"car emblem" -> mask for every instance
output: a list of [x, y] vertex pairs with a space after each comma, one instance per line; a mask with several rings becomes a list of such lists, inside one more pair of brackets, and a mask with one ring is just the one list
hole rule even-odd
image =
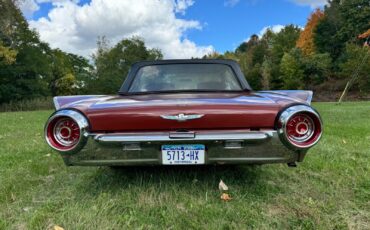
[[164, 119], [172, 120], [176, 120], [180, 122], [186, 121], [189, 120], [198, 119], [204, 116], [203, 114], [192, 114], [186, 115], [182, 113], [181, 114], [175, 115], [162, 115], [160, 116]]

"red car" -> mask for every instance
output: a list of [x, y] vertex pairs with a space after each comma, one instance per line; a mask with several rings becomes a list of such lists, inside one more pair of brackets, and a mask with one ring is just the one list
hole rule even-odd
[[297, 90], [253, 91], [249, 85], [236, 62], [229, 60], [162, 60], [160, 61], [145, 61], [134, 64], [117, 95], [61, 96], [53, 98], [56, 110], [47, 121], [45, 128], [45, 137], [48, 144], [60, 153], [67, 165], [157, 165], [228, 164], [246, 164], [287, 163], [292, 167], [303, 160], [308, 150], [319, 141], [322, 133], [322, 123], [319, 113], [310, 106], [312, 91]]

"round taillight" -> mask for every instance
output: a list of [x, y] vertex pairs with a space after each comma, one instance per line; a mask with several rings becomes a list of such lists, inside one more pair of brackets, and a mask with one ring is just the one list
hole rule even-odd
[[314, 119], [309, 114], [299, 113], [294, 115], [288, 120], [286, 127], [286, 133], [289, 140], [296, 145], [304, 147], [304, 146], [309, 145], [313, 142], [316, 141], [318, 134], [321, 134], [321, 129], [320, 124], [316, 123], [316, 125]]
[[285, 110], [281, 115], [279, 119], [279, 125], [278, 132], [281, 139], [286, 145], [294, 149], [306, 149], [312, 146], [318, 142], [321, 136], [322, 132], [322, 126], [321, 119], [319, 115], [315, 110], [308, 106], [302, 105], [293, 106]]
[[88, 124], [87, 120], [82, 115], [75, 111], [70, 111], [66, 110], [56, 112], [49, 120], [45, 128], [45, 137], [49, 145], [53, 148], [59, 151], [63, 152], [67, 152], [75, 149], [80, 143], [84, 144], [86, 138], [84, 138], [84, 132], [87, 128]]

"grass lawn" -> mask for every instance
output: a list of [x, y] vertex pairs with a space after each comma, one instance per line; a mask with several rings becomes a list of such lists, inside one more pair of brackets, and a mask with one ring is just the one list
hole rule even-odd
[[[154, 229], [186, 229], [190, 228], [229, 229], [249, 228], [266, 229], [370, 229], [370, 102], [343, 103], [339, 106], [332, 103], [317, 103], [313, 105], [320, 111], [324, 121], [325, 133], [320, 143], [311, 150], [304, 161], [296, 168], [288, 168], [285, 164], [257, 166], [238, 166], [228, 167], [222, 166], [172, 168], [168, 167], [129, 167], [119, 170], [114, 170], [107, 167], [65, 167], [61, 158], [46, 145], [43, 138], [43, 126], [51, 111], [0, 113], [0, 229], [47, 229], [57, 225], [67, 229], [118, 229], [131, 228]], [[228, 185], [233, 200], [227, 203], [221, 202], [218, 183], [221, 178]]]

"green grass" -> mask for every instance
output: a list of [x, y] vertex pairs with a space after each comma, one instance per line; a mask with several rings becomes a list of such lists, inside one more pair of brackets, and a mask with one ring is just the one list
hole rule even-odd
[[[130, 228], [153, 229], [204, 229], [237, 229], [241, 228], [270, 229], [370, 229], [370, 102], [343, 103], [339, 106], [332, 103], [318, 103], [313, 105], [321, 112], [325, 125], [325, 133], [321, 142], [309, 152], [304, 162], [296, 168], [289, 168], [284, 164], [259, 166], [207, 167], [182, 167], [178, 168], [160, 167], [128, 167], [121, 170], [113, 170], [107, 167], [65, 167], [61, 158], [46, 145], [43, 139], [43, 126], [51, 111], [0, 113], [0, 229], [47, 229], [57, 225], [70, 229], [121, 229]], [[233, 200], [227, 203], [221, 202], [217, 184], [222, 178], [229, 187]]]

